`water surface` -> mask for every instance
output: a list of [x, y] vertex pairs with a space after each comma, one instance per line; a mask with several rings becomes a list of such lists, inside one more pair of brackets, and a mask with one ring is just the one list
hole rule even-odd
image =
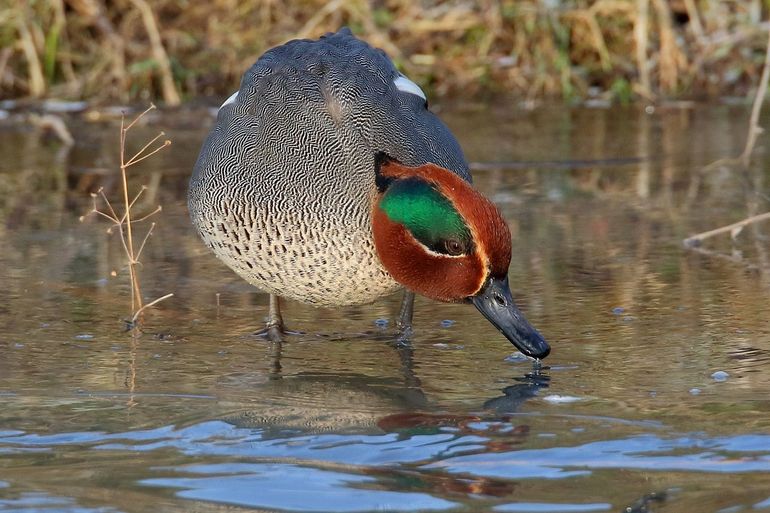
[[474, 182], [501, 207], [515, 237], [510, 279], [518, 304], [552, 344], [553, 352], [540, 367], [521, 357], [471, 306], [441, 304], [418, 298], [412, 345], [398, 348], [390, 334], [400, 301], [398, 294], [371, 305], [330, 310], [287, 303], [284, 316], [291, 327], [306, 332], [279, 347], [251, 336], [267, 315], [267, 297], [240, 280], [213, 257], [190, 228], [185, 205], [186, 184], [201, 141], [213, 120], [205, 108], [153, 115], [134, 134], [135, 142], [164, 129], [174, 145], [134, 170], [134, 184], [150, 186], [139, 210], [164, 206], [143, 256], [142, 280], [148, 301], [172, 291], [175, 296], [147, 314], [144, 335], [133, 339], [124, 330], [130, 299], [120, 245], [97, 218], [78, 219], [90, 209], [90, 193], [103, 186], [111, 198], [117, 196], [117, 123], [111, 118], [66, 117], [78, 143], [70, 150], [12, 115], [0, 128], [0, 390], [0, 511], [131, 512], [185, 511], [278, 511], [711, 512], [770, 511], [770, 342], [767, 226], [754, 225], [733, 242], [726, 235], [706, 242], [708, 254], [683, 250], [682, 238], [768, 210], [767, 156], [760, 145], [755, 166], [743, 173], [721, 167], [702, 173], [705, 164], [742, 151], [748, 108], [740, 105], [670, 105], [648, 113], [638, 109], [545, 108], [527, 111], [492, 105], [441, 111], [473, 162], [482, 163]]

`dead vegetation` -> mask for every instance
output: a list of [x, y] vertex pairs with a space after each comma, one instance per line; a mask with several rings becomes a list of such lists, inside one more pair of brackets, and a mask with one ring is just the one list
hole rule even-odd
[[[93, 195], [93, 209], [85, 216], [81, 217], [81, 222], [89, 215], [101, 216], [113, 225], [106, 231], [111, 234], [117, 228], [126, 259], [131, 288], [131, 318], [127, 323], [130, 330], [136, 329], [143, 313], [146, 309], [174, 295], [167, 294], [144, 305], [139, 275], [140, 258], [145, 246], [153, 231], [156, 223], [152, 222], [142, 238], [135, 238], [136, 229], [134, 225], [147, 220], [162, 210], [162, 206], [157, 206], [154, 210], [136, 218], [132, 213], [132, 209], [145, 191], [147, 187], [141, 187], [136, 194], [130, 194], [127, 173], [128, 168], [152, 156], [170, 145], [170, 140], [158, 141], [166, 134], [162, 132], [150, 140], [130, 158], [126, 159], [126, 141], [129, 130], [145, 115], [156, 106], [152, 105], [125, 126], [125, 119], [121, 119], [120, 136], [120, 164], [122, 200], [122, 209], [115, 207], [101, 188]], [[99, 207], [100, 201], [104, 207]]]
[[543, 0], [466, 0], [413, 2], [409, 0], [294, 0], [286, 3], [275, 0], [214, 0], [210, 2], [183, 2], [179, 0], [44, 0], [33, 2], [15, 2], [0, 10], [0, 97], [52, 97], [117, 101], [158, 99], [175, 106], [184, 98], [206, 95], [228, 96], [237, 85], [243, 71], [266, 49], [296, 37], [314, 37], [347, 24], [362, 37], [387, 51], [407, 74], [435, 95], [511, 94], [524, 99], [559, 97], [570, 100], [594, 96], [624, 101], [636, 98], [700, 97], [746, 94], [762, 68], [763, 44], [768, 25], [762, 22], [764, 5], [756, 0], [721, 2], [710, 0], [580, 0], [556, 2]]
[[[753, 153], [758, 136], [765, 131], [759, 124], [760, 113], [765, 99], [770, 81], [770, 35], [769, 35], [766, 48], [764, 63], [761, 76], [755, 93], [749, 122], [744, 150], [738, 157], [721, 159], [710, 164], [701, 170], [701, 174], [721, 167], [727, 167], [745, 172], [749, 170]], [[686, 238], [683, 243], [686, 248], [699, 248], [704, 240], [728, 232], [733, 240], [737, 238], [746, 226], [770, 219], [770, 212], [759, 214], [753, 212], [750, 216], [743, 220], [718, 228], [706, 231]], [[750, 210], [755, 210], [756, 206], [752, 203]]]

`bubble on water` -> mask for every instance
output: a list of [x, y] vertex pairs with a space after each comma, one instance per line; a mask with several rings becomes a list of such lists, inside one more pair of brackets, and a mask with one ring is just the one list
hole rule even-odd
[[82, 333], [75, 336], [74, 338], [78, 340], [90, 340], [94, 338], [94, 335], [86, 333]]
[[543, 396], [543, 400], [555, 404], [563, 404], [575, 402], [583, 400], [582, 398], [574, 396], [552, 394], [544, 397]]
[[698, 395], [701, 393], [701, 389], [696, 387], [689, 389], [689, 393], [692, 395]]
[[458, 344], [437, 343], [433, 343], [432, 346], [439, 349], [450, 350], [460, 350], [464, 349], [464, 345]]
[[533, 358], [525, 355], [522, 353], [517, 351], [509, 355], [503, 359], [507, 362], [514, 363], [528, 362], [534, 359]]
[[625, 312], [625, 308], [619, 306], [612, 309], [612, 313], [616, 315], [619, 315]]
[[25, 344], [16, 342], [14, 345], [15, 348], [24, 348], [25, 346]]
[[728, 380], [729, 376], [728, 372], [722, 371], [715, 371], [711, 376], [712, 379], [717, 382], [723, 382]]
[[448, 328], [455, 324], [456, 321], [449, 319], [444, 319], [446, 320], [442, 320], [441, 323], [440, 323], [443, 328]]
[[374, 324], [379, 327], [382, 328], [388, 327], [389, 323], [388, 319], [383, 318], [380, 318], [376, 320], [375, 319]]

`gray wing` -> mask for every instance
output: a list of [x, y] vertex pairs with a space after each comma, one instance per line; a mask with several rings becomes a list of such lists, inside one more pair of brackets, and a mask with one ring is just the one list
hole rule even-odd
[[[385, 53], [354, 37], [347, 28], [316, 40], [295, 40], [267, 52], [244, 74], [238, 94], [220, 109], [216, 126], [203, 148], [193, 178], [193, 182], [210, 173], [222, 173], [222, 169], [212, 171], [212, 161], [229, 161], [233, 172], [246, 174], [280, 166], [285, 170], [292, 167], [305, 168], [304, 162], [316, 162], [358, 170], [364, 167], [374, 180], [373, 156], [381, 150], [407, 165], [415, 166], [430, 162], [446, 167], [470, 182], [471, 176], [460, 146], [450, 131], [427, 107], [427, 103], [417, 87], [400, 74]], [[309, 170], [298, 168], [296, 179], [303, 179]], [[408, 91], [410, 83], [416, 92]]]

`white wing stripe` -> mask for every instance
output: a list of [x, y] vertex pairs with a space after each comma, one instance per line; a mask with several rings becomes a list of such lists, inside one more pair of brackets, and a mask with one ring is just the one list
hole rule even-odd
[[427, 100], [426, 95], [418, 85], [412, 81], [402, 74], [400, 74], [394, 81], [396, 88], [404, 92], [416, 95], [420, 97], [425, 100]]
[[223, 108], [224, 107], [229, 104], [234, 103], [238, 95], [238, 91], [237, 91], [231, 95], [220, 107], [219, 109]]

